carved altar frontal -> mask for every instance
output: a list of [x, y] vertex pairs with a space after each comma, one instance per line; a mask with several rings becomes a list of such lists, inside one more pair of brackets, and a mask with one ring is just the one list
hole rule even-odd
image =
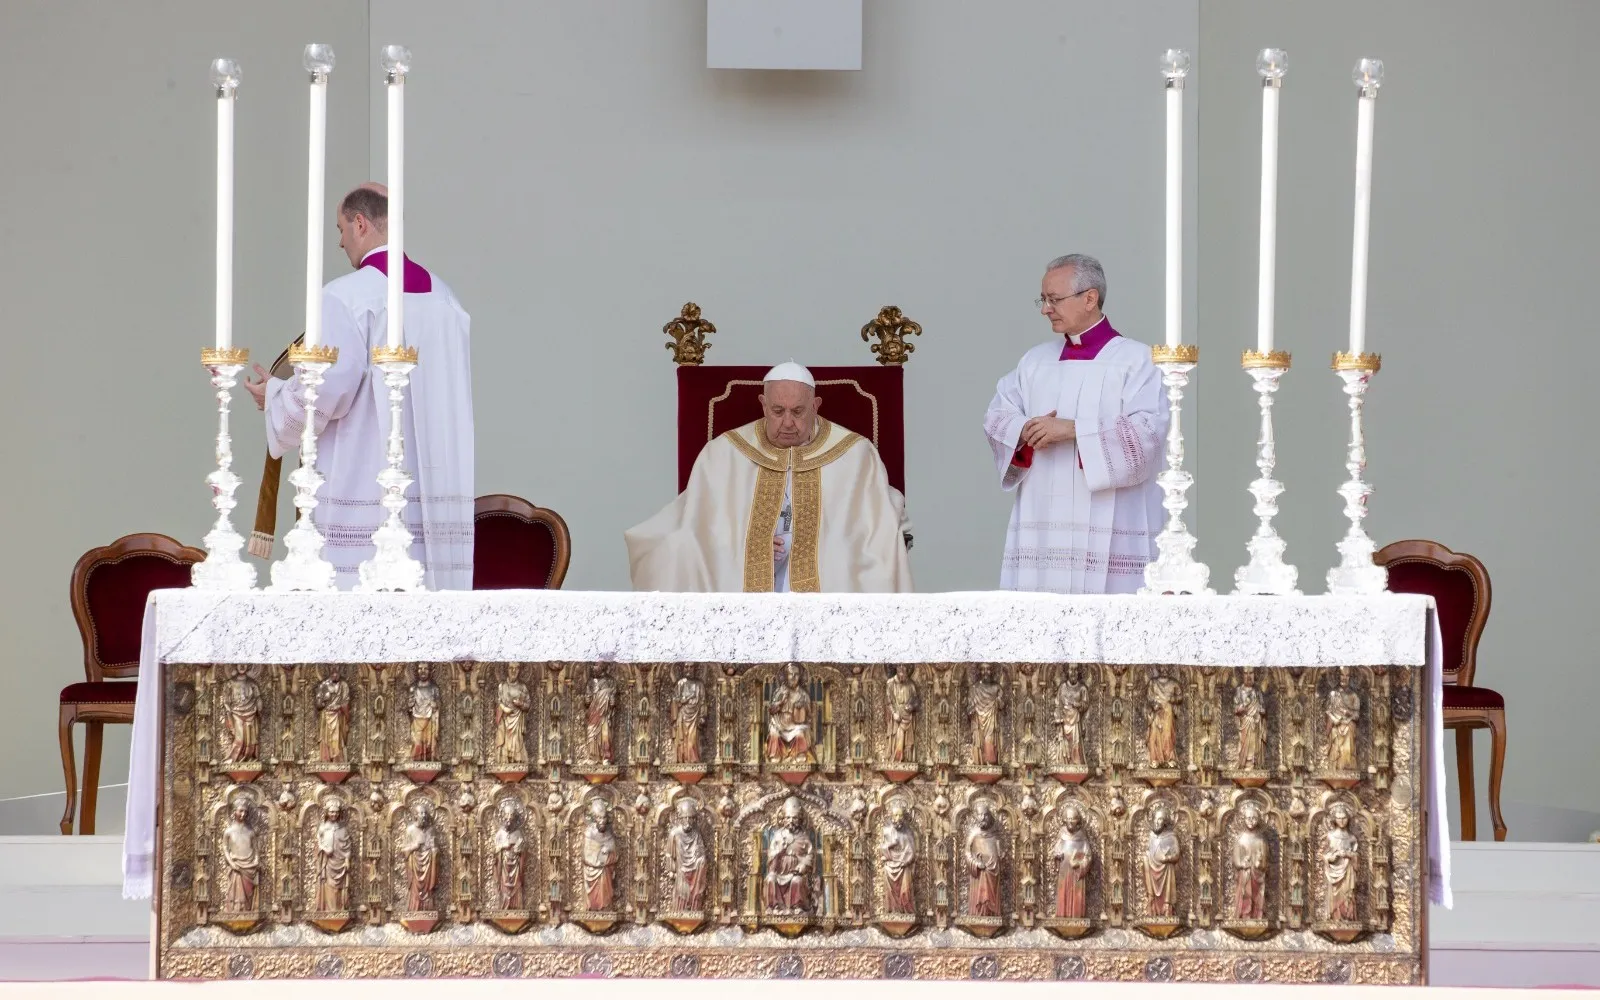
[[1418, 983], [1425, 980], [1424, 669], [1408, 666], [1268, 668], [1078, 664], [455, 663], [275, 666], [167, 664], [161, 714], [164, 770], [157, 882], [158, 978], [404, 977], [568, 977], [848, 978]]

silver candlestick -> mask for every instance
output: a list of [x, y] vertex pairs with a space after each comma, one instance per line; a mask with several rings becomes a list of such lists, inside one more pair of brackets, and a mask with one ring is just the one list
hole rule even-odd
[[1272, 520], [1278, 512], [1277, 498], [1284, 492], [1284, 485], [1273, 477], [1275, 462], [1275, 439], [1272, 415], [1273, 398], [1282, 377], [1291, 367], [1291, 354], [1281, 351], [1261, 352], [1245, 351], [1241, 366], [1251, 375], [1258, 398], [1261, 417], [1256, 462], [1260, 475], [1248, 487], [1255, 500], [1253, 511], [1260, 521], [1247, 547], [1251, 560], [1235, 572], [1235, 592], [1239, 594], [1278, 595], [1297, 595], [1297, 568], [1282, 561], [1286, 544], [1273, 527]]
[[1167, 388], [1170, 415], [1166, 450], [1167, 468], [1156, 478], [1164, 493], [1163, 505], [1169, 515], [1166, 526], [1157, 537], [1158, 557], [1145, 567], [1145, 586], [1138, 592], [1143, 595], [1182, 594], [1209, 594], [1209, 568], [1191, 557], [1197, 541], [1184, 525], [1183, 514], [1188, 504], [1186, 493], [1194, 478], [1184, 470], [1184, 448], [1181, 427], [1181, 403], [1189, 372], [1197, 365], [1198, 347], [1193, 344], [1152, 348], [1152, 360], [1163, 373], [1163, 383]]
[[1350, 521], [1350, 528], [1338, 544], [1340, 563], [1328, 571], [1327, 581], [1329, 593], [1343, 595], [1384, 593], [1387, 589], [1387, 569], [1372, 562], [1376, 545], [1365, 531], [1362, 523], [1367, 514], [1367, 499], [1374, 490], [1363, 478], [1366, 461], [1363, 426], [1363, 397], [1371, 378], [1381, 367], [1381, 356], [1373, 354], [1354, 355], [1342, 352], [1334, 355], [1332, 367], [1343, 381], [1350, 414], [1350, 437], [1345, 466], [1350, 477], [1337, 491], [1345, 500], [1344, 513]]
[[415, 368], [418, 356], [415, 348], [401, 347], [372, 349], [372, 361], [384, 374], [384, 383], [389, 388], [390, 430], [386, 453], [388, 465], [376, 478], [385, 491], [381, 504], [388, 512], [387, 520], [373, 533], [375, 556], [360, 565], [358, 591], [424, 591], [424, 566], [409, 554], [413, 537], [405, 525], [402, 512], [407, 504], [405, 493], [413, 481], [404, 469], [403, 402], [411, 371]]
[[304, 417], [300, 448], [300, 466], [288, 477], [297, 490], [294, 502], [298, 515], [295, 525], [285, 538], [288, 555], [271, 566], [272, 585], [268, 589], [274, 592], [303, 591], [327, 592], [336, 590], [336, 570], [323, 555], [324, 539], [313, 520], [313, 512], [318, 504], [316, 493], [325, 480], [316, 467], [316, 402], [327, 371], [337, 361], [338, 349], [326, 346], [295, 346], [289, 350], [289, 360], [294, 366], [303, 393]]
[[231, 392], [238, 375], [249, 361], [249, 350], [242, 348], [216, 348], [201, 350], [201, 362], [210, 374], [218, 403], [218, 430], [215, 447], [217, 468], [205, 478], [212, 491], [212, 504], [218, 515], [216, 522], [204, 538], [206, 558], [191, 568], [192, 586], [201, 589], [236, 591], [253, 589], [256, 583], [256, 569], [239, 557], [245, 541], [231, 524], [231, 512], [236, 505], [233, 495], [241, 481], [231, 470], [232, 456], [229, 422]]

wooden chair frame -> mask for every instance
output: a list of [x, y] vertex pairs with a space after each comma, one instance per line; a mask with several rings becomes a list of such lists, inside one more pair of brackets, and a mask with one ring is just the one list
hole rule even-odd
[[[1492, 744], [1489, 781], [1489, 806], [1496, 841], [1505, 841], [1508, 832], [1502, 816], [1500, 799], [1507, 735], [1504, 707], [1445, 707], [1442, 725], [1455, 733], [1462, 840], [1476, 841], [1476, 809], [1472, 730], [1490, 729]], [[1457, 665], [1442, 664], [1445, 684], [1472, 688], [1475, 675], [1478, 644], [1485, 627], [1493, 598], [1489, 575], [1483, 563], [1472, 555], [1455, 551], [1430, 540], [1412, 539], [1390, 543], [1376, 553], [1373, 560], [1379, 565], [1390, 566], [1408, 563], [1424, 563], [1443, 570], [1466, 572], [1473, 582], [1474, 603], [1462, 644], [1462, 661]]]
[[[139, 662], [110, 664], [101, 662], [96, 649], [96, 626], [88, 603], [87, 588], [90, 577], [97, 568], [133, 557], [158, 557], [189, 567], [205, 559], [205, 552], [163, 534], [140, 533], [123, 536], [110, 544], [87, 551], [74, 566], [70, 587], [71, 607], [83, 644], [85, 680], [93, 682], [137, 677]], [[126, 702], [60, 703], [58, 729], [67, 799], [59, 830], [71, 835], [77, 804], [77, 779], [72, 727], [80, 722], [86, 725], [82, 810], [77, 831], [84, 836], [94, 834], [102, 746], [104, 724], [129, 724], [133, 723], [135, 685], [128, 684], [130, 699]]]
[[491, 494], [477, 497], [475, 503], [474, 524], [478, 518], [487, 514], [507, 514], [527, 522], [541, 524], [550, 530], [554, 539], [554, 553], [550, 574], [544, 589], [560, 589], [568, 570], [571, 553], [570, 532], [564, 519], [554, 510], [540, 507], [523, 498], [508, 494]]

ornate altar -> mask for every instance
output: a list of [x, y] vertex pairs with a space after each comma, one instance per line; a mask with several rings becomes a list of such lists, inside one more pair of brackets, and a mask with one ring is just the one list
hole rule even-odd
[[1427, 895], [1449, 891], [1436, 772], [1438, 663], [1429, 657], [1430, 603], [1424, 598], [1079, 598], [1010, 594], [811, 596], [516, 592], [408, 595], [265, 595], [169, 591], [156, 594], [148, 622], [130, 785], [128, 891], [155, 891], [157, 976], [167, 978], [560, 976], [1224, 981], [1424, 983]]

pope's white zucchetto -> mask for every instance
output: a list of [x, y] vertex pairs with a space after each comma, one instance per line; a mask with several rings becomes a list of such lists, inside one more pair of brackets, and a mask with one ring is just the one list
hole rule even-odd
[[764, 383], [779, 381], [793, 381], [815, 388], [816, 383], [810, 371], [804, 367], [791, 360], [770, 369], [763, 378]]

